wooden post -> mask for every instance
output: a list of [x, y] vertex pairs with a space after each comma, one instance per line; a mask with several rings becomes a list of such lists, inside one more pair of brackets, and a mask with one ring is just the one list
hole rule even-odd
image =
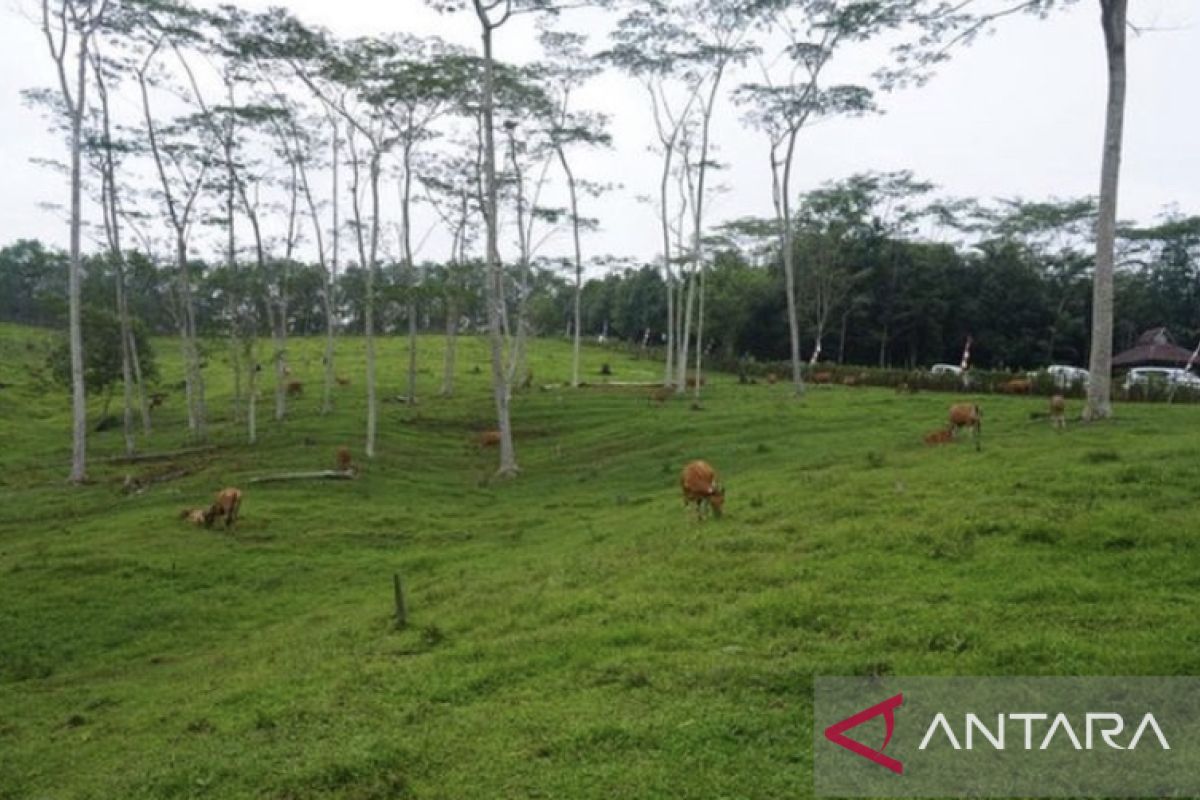
[[397, 629], [402, 629], [406, 627], [407, 621], [407, 615], [402, 583], [400, 575], [397, 572], [394, 576], [395, 625]]

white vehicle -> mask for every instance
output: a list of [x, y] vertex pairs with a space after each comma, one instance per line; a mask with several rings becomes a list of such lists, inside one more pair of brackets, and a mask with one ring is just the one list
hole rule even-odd
[[1056, 364], [1047, 367], [1046, 372], [1052, 379], [1057, 388], [1067, 388], [1077, 385], [1087, 386], [1090, 381], [1090, 374], [1087, 369], [1065, 365]]
[[960, 366], [942, 363], [932, 365], [930, 371], [933, 376], [948, 375], [960, 376], [964, 373]]
[[1193, 390], [1200, 390], [1200, 378], [1188, 370], [1176, 368], [1148, 367], [1130, 369], [1125, 379], [1123, 386], [1126, 391], [1138, 386], [1148, 386], [1154, 384], [1160, 384], [1173, 387], [1180, 387]]

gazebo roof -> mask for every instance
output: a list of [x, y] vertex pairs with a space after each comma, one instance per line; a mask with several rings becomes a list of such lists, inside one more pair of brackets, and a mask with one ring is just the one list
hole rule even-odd
[[1113, 367], [1130, 367], [1155, 365], [1164, 366], [1186, 366], [1193, 352], [1176, 345], [1167, 329], [1161, 327], [1148, 330], [1140, 335], [1135, 346], [1115, 356], [1112, 361]]

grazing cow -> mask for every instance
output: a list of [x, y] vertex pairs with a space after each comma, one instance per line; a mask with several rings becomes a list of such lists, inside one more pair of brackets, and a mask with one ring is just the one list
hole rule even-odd
[[706, 461], [696, 460], [686, 465], [681, 474], [681, 485], [685, 507], [695, 502], [698, 518], [703, 518], [705, 505], [712, 510], [715, 517], [721, 518], [725, 496], [725, 488], [719, 484], [715, 470]]
[[981, 427], [982, 415], [980, 407], [976, 404], [966, 403], [951, 405], [949, 412], [949, 422], [947, 430], [956, 435], [961, 428], [968, 427], [972, 429], [977, 451], [981, 449]]
[[344, 387], [350, 385], [350, 380], [342, 376], [337, 376], [335, 379], [337, 384]]
[[191, 524], [198, 526], [207, 525], [207, 513], [205, 509], [200, 508], [198, 509], [185, 509], [181, 511], [180, 518], [186, 520]]
[[335, 455], [337, 470], [343, 472], [351, 472], [354, 468], [351, 452], [348, 447], [342, 446], [337, 448]]
[[223, 518], [225, 529], [229, 529], [236, 523], [244, 493], [236, 488], [226, 488], [219, 492], [214, 503], [205, 514], [205, 525], [210, 528], [217, 518]]
[[491, 430], [481, 433], [478, 437], [478, 445], [482, 448], [499, 446], [501, 442], [501, 433], [497, 430]]
[[648, 398], [649, 402], [656, 403], [661, 406], [675, 394], [675, 390], [674, 386], [664, 386], [657, 388], [651, 392]]
[[947, 429], [939, 429], [926, 434], [923, 438], [925, 444], [931, 446], [950, 443], [953, 439], [953, 434], [951, 430]]
[[810, 382], [815, 384], [826, 385], [832, 384], [833, 380], [833, 373], [826, 371], [814, 373]]
[[303, 383], [300, 381], [289, 381], [286, 385], [286, 394], [290, 397], [297, 397], [303, 395]]
[[1025, 378], [1014, 378], [1001, 385], [1001, 392], [1009, 394], [1031, 394], [1034, 385], [1032, 380]]
[[1065, 415], [1066, 409], [1066, 401], [1064, 396], [1056, 394], [1050, 398], [1049, 404], [1050, 416], [1053, 427], [1057, 429], [1066, 427], [1066, 419]]

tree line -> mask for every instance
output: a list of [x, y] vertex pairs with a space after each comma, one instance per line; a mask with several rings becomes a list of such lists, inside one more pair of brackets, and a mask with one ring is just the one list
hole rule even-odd
[[[1086, 364], [1090, 347], [1090, 297], [1096, 205], [1093, 199], [983, 202], [930, 198], [933, 187], [904, 173], [858, 175], [798, 196], [793, 261], [797, 283], [802, 354], [805, 361], [910, 369], [959, 360], [966, 340], [972, 339], [972, 364], [984, 369], [1028, 370], [1054, 363]], [[716, 227], [708, 242], [712, 252], [706, 295], [707, 352], [727, 365], [742, 359], [785, 362], [790, 358], [784, 288], [785, 270], [766, 219], [738, 219]], [[1119, 228], [1114, 346], [1129, 348], [1144, 330], [1166, 326], [1186, 348], [1200, 339], [1200, 216], [1170, 211], [1150, 225], [1124, 224]], [[409, 286], [402, 264], [382, 263], [377, 278], [375, 312], [379, 334], [402, 335], [412, 318], [421, 334], [486, 331], [480, 264], [468, 261], [460, 272], [453, 263], [421, 262], [422, 284]], [[578, 300], [582, 336], [660, 350], [666, 346], [667, 293], [663, 271], [657, 265], [600, 259], [590, 261]], [[65, 315], [66, 255], [31, 240], [0, 248], [0, 320], [60, 327]], [[527, 317], [530, 335], [572, 338], [576, 310], [572, 263], [542, 258], [531, 265]], [[125, 273], [129, 307], [135, 324], [161, 337], [177, 329], [173, 276], [136, 251], [127, 255]], [[288, 306], [283, 326], [288, 335], [318, 336], [324, 334], [324, 286], [320, 264], [296, 262], [289, 265]], [[196, 322], [200, 335], [217, 339], [227, 330], [224, 295], [235, 273], [226, 264], [194, 261]], [[353, 264], [340, 272], [333, 286], [333, 313], [342, 332], [361, 335], [365, 328], [365, 275]], [[84, 309], [108, 309], [118, 275], [107, 256], [86, 259], [82, 287]], [[441, 393], [454, 392], [453, 368], [444, 372]], [[260, 291], [251, 295], [261, 307], [267, 296]]]
[[[480, 325], [488, 337], [502, 476], [518, 471], [510, 418], [511, 387], [523, 378], [528, 336], [563, 311], [575, 341], [571, 383], [579, 384], [579, 345], [604, 284], [584, 284], [589, 201], [612, 187], [579, 174], [578, 153], [611, 143], [607, 118], [578, 104], [580, 89], [604, 69], [626, 74], [653, 114], [652, 146], [660, 161], [651, 196], [662, 246], [643, 278], [664, 306], [643, 337], [657, 329], [664, 356], [663, 383], [685, 392], [713, 349], [746, 347], [721, 300], [755, 281], [781, 293], [795, 391], [802, 392], [801, 353], [807, 336], [818, 359], [825, 347], [856, 354], [876, 335], [880, 360], [917, 359], [955, 335], [953, 319], [940, 334], [918, 328], [908, 280], [950, 278], [975, 258], [911, 239], [900, 217], [831, 234], [839, 187], [798, 197], [794, 169], [803, 131], [817, 121], [875, 113], [889, 89], [921, 82], [954, 51], [1014, 12], [1045, 14], [1074, 0], [499, 0], [430, 0], [429, 6], [477, 26], [479, 51], [404, 32], [344, 40], [281, 9], [195, 8], [183, 0], [37, 0], [38, 18], [57, 76], [55, 89], [28, 92], [68, 139], [70, 190], [66, 304], [73, 411], [73, 481], [86, 478], [84, 283], [105, 273], [119, 331], [126, 450], [137, 447], [136, 405], [146, 397], [135, 321], [152, 312], [176, 335], [184, 366], [188, 430], [197, 441], [207, 437], [206, 388], [198, 337], [222, 337], [229, 348], [236, 418], [255, 443], [262, 376], [274, 372], [272, 415], [285, 419], [288, 336], [320, 327], [325, 338], [323, 412], [330, 411], [339, 330], [361, 330], [366, 352], [366, 456], [374, 457], [377, 439], [375, 336], [402, 326], [409, 339], [407, 399], [415, 401], [416, 334], [439, 314], [447, 336], [445, 375], [452, 381], [455, 338], [463, 322]], [[714, 227], [709, 211], [720, 165], [712, 120], [739, 112], [770, 160], [772, 218]], [[1113, 93], [1097, 229], [1093, 343], [1111, 337], [1107, 290], [1124, 94]], [[501, 64], [493, 55], [495, 43], [519, 16], [535, 21], [541, 53], [527, 64]], [[1101, 0], [1110, 60], [1109, 86], [1123, 89], [1124, 0]], [[418, 209], [432, 214], [452, 245], [436, 266], [419, 257]], [[545, 266], [540, 250], [554, 230], [569, 231], [572, 247], [560, 269]], [[584, 6], [603, 16], [600, 42], [568, 27], [568, 14]], [[855, 325], [876, 300], [885, 306], [881, 332]], [[880, 300], [863, 294], [869, 272], [888, 288]], [[102, 255], [85, 254], [84, 235], [90, 235]], [[996, 358], [1026, 357], [1015, 345]]]

